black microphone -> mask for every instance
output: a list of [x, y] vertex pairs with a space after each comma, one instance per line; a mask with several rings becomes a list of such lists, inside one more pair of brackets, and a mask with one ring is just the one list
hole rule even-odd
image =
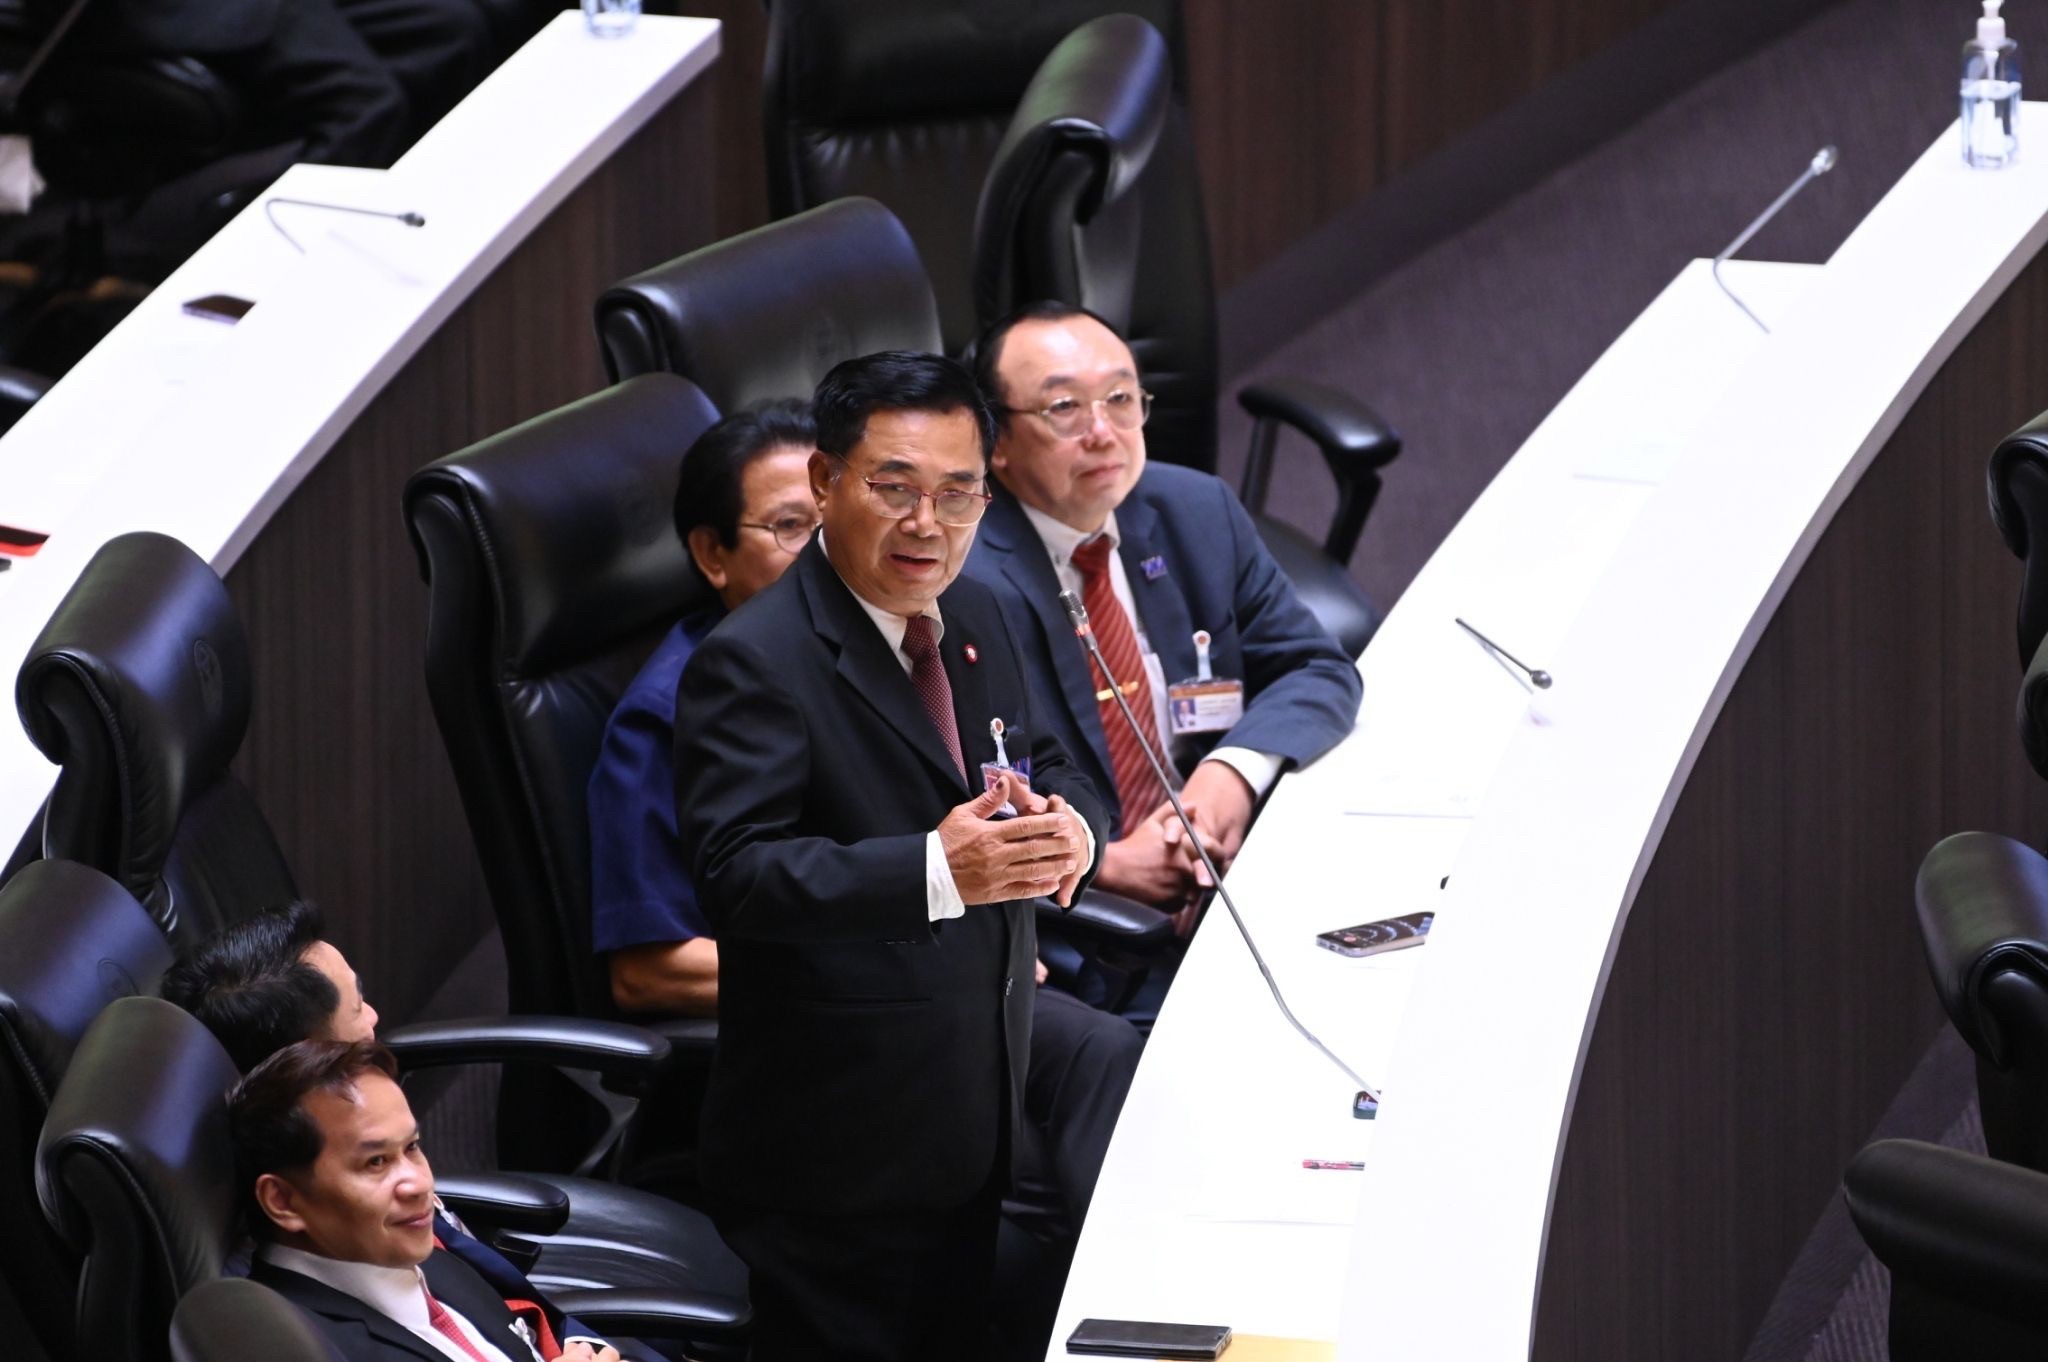
[[1462, 628], [1490, 653], [1505, 661], [1525, 675], [1533, 686], [1539, 689], [1549, 689], [1554, 683], [1552, 676], [1545, 670], [1531, 668], [1461, 618], [1454, 617], [1454, 622]]
[[286, 197], [273, 197], [265, 200], [264, 207], [267, 218], [274, 229], [302, 255], [306, 250], [277, 219], [275, 208], [280, 205], [302, 207], [389, 219], [414, 228], [423, 227], [426, 223], [424, 216], [415, 211], [394, 212], [329, 202]]
[[1133, 714], [1117, 677], [1113, 674], [1093, 634], [1086, 609], [1076, 592], [1063, 589], [1058, 596], [1081, 643], [1100, 671], [1125, 720], [1157, 776], [1183, 828], [1253, 958], [1279, 1010], [1292, 1027], [1343, 1072], [1357, 1088], [1352, 1114], [1359, 1119], [1373, 1119], [1377, 1114], [1382, 1094], [1360, 1077], [1294, 1016], [1223, 882], [1219, 872], [1174, 788], [1175, 783]]

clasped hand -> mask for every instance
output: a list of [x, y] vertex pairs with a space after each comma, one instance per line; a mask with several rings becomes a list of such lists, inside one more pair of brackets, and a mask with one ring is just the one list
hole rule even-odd
[[[954, 808], [938, 826], [943, 851], [964, 904], [975, 905], [1052, 895], [1063, 909], [1069, 906], [1087, 866], [1087, 839], [1080, 816], [1057, 794], [1048, 797], [1035, 793], [1026, 781], [1013, 772], [1005, 774], [1001, 785]], [[1016, 817], [998, 820], [991, 817], [1007, 801], [1019, 811]]]

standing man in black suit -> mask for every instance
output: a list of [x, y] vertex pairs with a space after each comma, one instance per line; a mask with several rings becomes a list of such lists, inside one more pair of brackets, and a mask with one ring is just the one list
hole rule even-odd
[[[706, 1096], [699, 1160], [723, 1237], [751, 1267], [756, 1359], [957, 1359], [981, 1355], [997, 1226], [1030, 1046], [1035, 935], [1029, 898], [1050, 894], [1065, 905], [1091, 874], [1104, 823], [1097, 797], [1038, 718], [1013, 638], [987, 589], [956, 579], [984, 509], [994, 422], [968, 372], [941, 357], [890, 351], [837, 365], [813, 397], [818, 446], [809, 474], [823, 530], [786, 573], [712, 630], [683, 672], [677, 703], [676, 768], [678, 823], [702, 906], [720, 941], [720, 1037]], [[1014, 770], [1002, 772], [992, 721], [1001, 720]]]
[[258, 1245], [250, 1276], [312, 1314], [333, 1346], [349, 1362], [524, 1362], [558, 1357], [564, 1362], [619, 1362], [618, 1351], [593, 1339], [553, 1340], [537, 1307], [531, 1319], [517, 1317], [479, 1275], [435, 1243], [433, 1177], [390, 1053], [373, 1042], [308, 1041], [281, 1049], [250, 1072], [229, 1095], [230, 1123], [248, 1218]]

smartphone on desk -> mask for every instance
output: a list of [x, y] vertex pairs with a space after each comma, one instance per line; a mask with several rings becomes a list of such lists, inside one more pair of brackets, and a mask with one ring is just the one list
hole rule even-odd
[[1425, 944], [1433, 922], [1433, 912], [1422, 912], [1320, 933], [1317, 938], [1318, 945], [1348, 957], [1359, 958]]
[[1233, 1333], [1229, 1327], [1118, 1320], [1083, 1319], [1070, 1336], [1066, 1345], [1069, 1355], [1079, 1355], [1160, 1359], [1214, 1359], [1220, 1357], [1229, 1344]]
[[237, 322], [254, 307], [253, 301], [226, 294], [214, 294], [186, 301], [181, 307], [185, 315], [231, 324]]

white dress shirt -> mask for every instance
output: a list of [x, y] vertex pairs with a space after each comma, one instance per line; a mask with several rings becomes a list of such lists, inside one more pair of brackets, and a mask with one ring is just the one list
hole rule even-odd
[[[928, 834], [926, 842], [926, 869], [928, 920], [936, 921], [964, 916], [966, 906], [952, 874], [939, 832], [935, 829]], [[912, 674], [914, 663], [901, 648], [909, 626], [907, 618], [885, 610], [867, 601], [848, 585], [849, 592], [874, 623], [907, 677]], [[934, 645], [942, 642], [946, 625], [935, 601], [919, 613], [931, 621]], [[1095, 852], [1093, 832], [1084, 819], [1077, 819], [1082, 828], [1086, 847], [1084, 865], [1092, 864]]]
[[[429, 1322], [424, 1275], [418, 1267], [392, 1268], [328, 1258], [276, 1243], [265, 1243], [258, 1248], [258, 1256], [272, 1265], [308, 1277], [357, 1300], [389, 1318], [454, 1362], [472, 1362], [466, 1354]], [[513, 1362], [509, 1357], [445, 1300], [439, 1302], [486, 1362]]]
[[[1110, 512], [1100, 533], [1113, 545], [1108, 558], [1113, 595], [1130, 619], [1147, 674], [1156, 726], [1164, 747], [1171, 733], [1167, 681], [1159, 658], [1149, 641], [1119, 552], [1120, 540], [1114, 511]], [[1084, 595], [1083, 576], [1071, 559], [1078, 546], [1095, 537], [1095, 533], [1081, 531], [1019, 500], [1018, 504], [1044, 544], [1062, 588]], [[1223, 762], [1238, 772], [1251, 788], [1255, 802], [1264, 796], [1284, 767], [1284, 758], [1245, 747], [1224, 745], [1214, 749], [1202, 760]], [[1173, 767], [1170, 749], [1159, 753], [1171, 771]]]

